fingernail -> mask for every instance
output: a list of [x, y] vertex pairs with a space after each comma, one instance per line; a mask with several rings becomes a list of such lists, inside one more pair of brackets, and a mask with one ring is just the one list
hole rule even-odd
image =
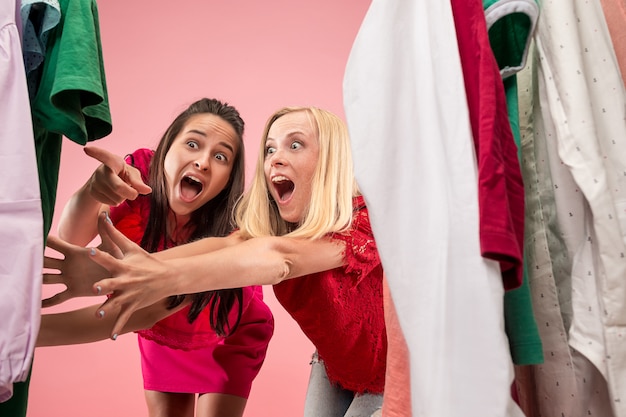
[[112, 225], [112, 222], [109, 216], [109, 213], [105, 211], [104, 214], [105, 212], [105, 219], [107, 222], [108, 223]]
[[96, 254], [96, 252], [95, 248], [91, 248], [90, 251], [90, 255], [95, 256]]
[[98, 310], [98, 314], [102, 319], [105, 315], [105, 311], [104, 310], [100, 310], [99, 312]]
[[100, 295], [102, 290], [100, 285], [97, 285], [96, 288], [97, 294]]
[[111, 338], [114, 342], [116, 340], [118, 336], [117, 334], [113, 334], [111, 337]]

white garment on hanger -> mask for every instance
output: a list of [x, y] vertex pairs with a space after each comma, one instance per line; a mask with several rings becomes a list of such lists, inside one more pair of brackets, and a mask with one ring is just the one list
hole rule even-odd
[[12, 383], [25, 380], [28, 375], [40, 322], [40, 314], [43, 256], [43, 224], [33, 132], [20, 37], [16, 23], [16, 0], [0, 1], [0, 114], [0, 205], [0, 334], [0, 403], [12, 397]]
[[[558, 153], [559, 161], [552, 164], [555, 194], [560, 226], [572, 257], [572, 281], [571, 285], [573, 317], [569, 335], [569, 345], [584, 355], [607, 381], [614, 415], [618, 417], [626, 417], [626, 245], [624, 241], [626, 229], [626, 95], [603, 12], [599, 0], [556, 0], [542, 3], [542, 16], [539, 21], [536, 37], [538, 88], [542, 116], [545, 120], [547, 141]], [[598, 388], [581, 387], [577, 400], [591, 404]], [[568, 170], [576, 188], [562, 171], [561, 164]], [[578, 380], [586, 379], [576, 368]], [[584, 195], [584, 205], [580, 203], [580, 194]], [[604, 416], [611, 411], [598, 411]]]

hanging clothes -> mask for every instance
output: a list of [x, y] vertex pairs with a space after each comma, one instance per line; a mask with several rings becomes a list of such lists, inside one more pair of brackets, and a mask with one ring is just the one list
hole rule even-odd
[[51, 224], [56, 197], [62, 140], [64, 136], [81, 145], [108, 135], [112, 129], [100, 37], [97, 5], [95, 0], [60, 0], [61, 20], [49, 35], [48, 47], [42, 69], [40, 83], [32, 104], [33, 121], [41, 189], [41, 194], [44, 218], [44, 234], [47, 235]]
[[504, 291], [499, 263], [480, 256], [476, 161], [451, 6], [445, 2], [415, 2], [373, 0], [356, 38], [348, 62], [344, 79], [344, 105], [352, 141], [356, 176], [370, 209], [372, 225], [398, 317], [409, 351], [412, 410], [414, 415], [485, 417], [522, 416], [521, 411], [512, 400], [509, 389], [513, 379], [512, 365], [504, 330], [502, 300]]
[[[625, 92], [600, 2], [576, 0], [543, 2], [536, 38], [533, 116], [533, 137], [537, 168], [544, 172], [537, 183], [551, 182], [550, 192], [543, 195], [541, 202], [553, 225], [538, 229], [539, 233], [552, 237], [545, 248], [535, 247], [535, 253], [548, 257], [556, 267], [539, 280], [531, 278], [531, 288], [537, 300], [537, 317], [545, 317], [545, 352], [551, 352], [544, 365], [532, 370], [536, 390], [533, 407], [542, 415], [578, 415], [619, 416], [626, 416], [626, 406], [623, 396], [626, 391], [626, 352], [623, 329], [626, 323], [626, 289], [624, 285], [626, 270], [624, 236], [626, 221], [625, 205], [626, 191], [626, 142]], [[556, 251], [555, 243], [566, 248]], [[553, 299], [544, 304], [540, 297]], [[544, 395], [550, 395], [550, 401], [544, 401]]]
[[[519, 117], [517, 83], [517, 73], [525, 67], [532, 38], [539, 15], [539, 8], [535, 0], [483, 0], [483, 6], [490, 46], [503, 79], [508, 119], [516, 146], [518, 159], [521, 160], [521, 143], [519, 127]], [[523, 253], [522, 283], [520, 287], [506, 292], [504, 298], [505, 326], [513, 361], [517, 365], [539, 364], [544, 361], [542, 346], [532, 306], [532, 301], [528, 279], [528, 267], [526, 257]]]
[[[57, 0], [44, 0], [40, 1], [28, 0], [16, 1], [16, 11], [19, 11], [21, 18], [16, 18], [17, 26], [21, 24], [22, 52], [24, 56], [24, 67], [28, 88], [29, 98], [32, 99], [38, 83], [41, 65], [45, 56], [48, 32], [57, 25], [60, 18], [60, 7]], [[24, 382], [13, 383], [13, 395], [10, 400], [0, 403], [0, 415], [9, 415], [15, 417], [25, 417], [28, 400], [28, 392], [30, 381], [30, 371]]]
[[58, 0], [21, 0], [21, 4], [20, 13], [23, 30], [22, 45], [29, 95], [32, 100], [36, 94], [40, 81], [42, 65], [46, 55], [47, 43], [50, 32], [59, 24], [61, 17], [60, 5]]
[[[529, 67], [520, 72], [518, 78], [520, 89], [519, 99], [521, 112], [520, 123], [522, 154], [522, 168], [526, 189], [526, 239], [525, 248], [533, 306], [544, 351], [544, 363], [538, 366], [526, 367], [516, 367], [516, 383], [520, 404], [528, 417], [538, 417], [542, 415], [575, 415], [578, 405], [570, 400], [576, 396], [576, 381], [572, 366], [573, 362], [567, 340], [567, 333], [571, 316], [571, 291], [557, 289], [557, 281], [562, 285], [571, 280], [571, 261], [557, 223], [555, 207], [554, 186], [549, 170], [547, 147], [540, 133], [544, 131], [541, 118], [535, 119], [533, 115], [536, 108], [530, 106], [532, 90], [530, 76], [534, 62]], [[549, 400], [543, 401], [547, 395]]]
[[[96, 0], [61, 0], [59, 4], [61, 15], [57, 25], [49, 29], [44, 61], [36, 69], [42, 72], [33, 78], [39, 81], [31, 103], [32, 128], [34, 132], [35, 150], [41, 200], [38, 208], [43, 216], [43, 226], [39, 230], [39, 245], [43, 244], [51, 225], [56, 196], [62, 138], [66, 137], [79, 144], [104, 137], [110, 133], [112, 128], [101, 48]], [[14, 416], [25, 415], [28, 393], [28, 384], [20, 386], [22, 403], [7, 402], [0, 404], [0, 413]], [[41, 293], [28, 299], [28, 304], [36, 307], [38, 315], [41, 297]], [[37, 276], [41, 277], [41, 263], [37, 268]], [[39, 315], [31, 322], [38, 325]], [[36, 290], [41, 291], [40, 279]], [[43, 248], [37, 253], [40, 260]], [[26, 71], [22, 63], [22, 75]], [[13, 162], [4, 166], [14, 166]]]
[[40, 322], [41, 274], [43, 263], [43, 223], [32, 126], [20, 37], [16, 15], [18, 6], [14, 0], [0, 2], [0, 90], [2, 94], [0, 101], [0, 176], [0, 247], [0, 291], [2, 298], [0, 305], [0, 391], [0, 403], [9, 400], [13, 394], [13, 383], [23, 381], [28, 377]]
[[498, 261], [502, 272], [504, 289], [511, 289], [519, 287], [522, 281], [522, 262], [524, 205], [523, 186], [517, 152], [508, 118], [506, 99], [498, 66], [490, 46], [483, 9], [480, 3], [461, 0], [451, 0], [463, 73], [478, 169], [478, 180], [480, 253], [485, 257]]

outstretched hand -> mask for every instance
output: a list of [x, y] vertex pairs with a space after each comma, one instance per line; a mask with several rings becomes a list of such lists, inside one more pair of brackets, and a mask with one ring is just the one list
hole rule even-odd
[[171, 273], [166, 262], [160, 261], [127, 238], [106, 220], [105, 216], [101, 215], [98, 220], [99, 233], [102, 239], [118, 249], [122, 255], [121, 259], [99, 249], [94, 249], [89, 252], [91, 259], [109, 272], [108, 277], [92, 284], [93, 292], [97, 294], [110, 294], [109, 298], [97, 309], [96, 316], [101, 317], [119, 312], [111, 334], [113, 336], [121, 333], [124, 326], [135, 311], [153, 304], [169, 295], [173, 295]]
[[96, 200], [104, 204], [114, 206], [126, 200], [133, 200], [140, 194], [150, 194], [151, 188], [143, 182], [139, 170], [134, 167], [127, 164], [123, 158], [104, 149], [94, 146], [83, 147], [85, 154], [103, 163], [95, 171], [92, 175], [87, 184], [91, 196]]
[[98, 294], [93, 292], [93, 283], [105, 277], [110, 276], [108, 271], [92, 260], [89, 254], [90, 249], [68, 243], [58, 237], [50, 235], [47, 240], [47, 246], [63, 255], [63, 259], [44, 256], [43, 268], [56, 270], [60, 273], [43, 273], [43, 284], [61, 284], [65, 285], [66, 289], [48, 298], [42, 300], [42, 307], [45, 308], [56, 305], [76, 297], [93, 296]]
[[[93, 283], [110, 275], [108, 271], [93, 260], [90, 254], [92, 248], [86, 248], [69, 243], [56, 236], [48, 235], [46, 246], [63, 255], [63, 259], [44, 256], [43, 268], [60, 271], [56, 273], [43, 273], [43, 284], [64, 284], [66, 289], [42, 301], [42, 308], [51, 307], [64, 302], [72, 298], [79, 297], [100, 295], [93, 291]], [[109, 239], [108, 234], [104, 234], [101, 238], [101, 243], [97, 248], [120, 260], [124, 255], [117, 245]], [[107, 214], [102, 215], [106, 222]]]

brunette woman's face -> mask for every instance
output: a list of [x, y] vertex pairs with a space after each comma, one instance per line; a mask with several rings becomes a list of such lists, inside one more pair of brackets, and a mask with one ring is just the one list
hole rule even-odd
[[169, 203], [170, 207], [179, 220], [187, 220], [192, 212], [198, 209], [220, 193], [228, 184], [234, 163], [235, 156], [239, 150], [239, 143], [236, 132], [231, 125], [220, 117], [209, 113], [195, 114], [188, 120], [181, 131], [173, 141], [165, 157], [164, 166]]
[[276, 202], [281, 216], [286, 221], [298, 224], [302, 219], [311, 199], [313, 178], [319, 158], [319, 143], [317, 129], [312, 123], [306, 111], [297, 111], [280, 117], [270, 127], [265, 145], [265, 156], [264, 169], [265, 177], [269, 191]]

